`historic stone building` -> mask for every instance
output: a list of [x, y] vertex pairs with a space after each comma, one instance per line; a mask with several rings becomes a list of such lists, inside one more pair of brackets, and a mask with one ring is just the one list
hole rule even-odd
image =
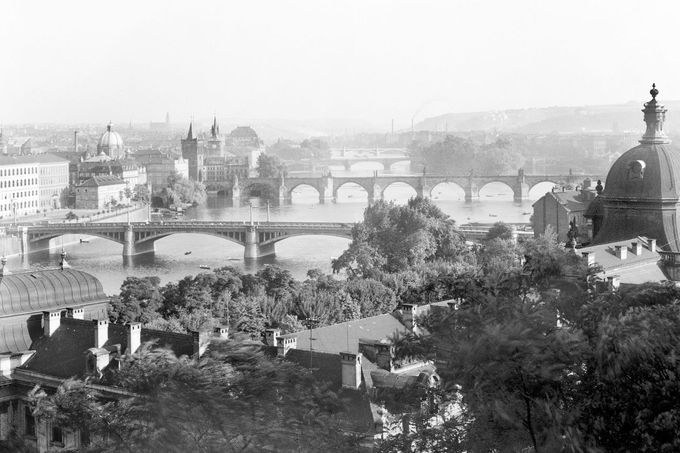
[[50, 154], [41, 154], [34, 157], [39, 164], [39, 175], [38, 179], [39, 189], [39, 203], [40, 209], [56, 209], [66, 207], [61, 205], [61, 196], [63, 191], [69, 187], [69, 161], [60, 157]]
[[130, 202], [126, 192], [127, 185], [125, 181], [115, 176], [94, 176], [76, 187], [75, 209], [104, 209], [112, 204], [125, 203]]
[[18, 217], [36, 213], [40, 207], [39, 165], [34, 156], [2, 156], [0, 158], [0, 217]]

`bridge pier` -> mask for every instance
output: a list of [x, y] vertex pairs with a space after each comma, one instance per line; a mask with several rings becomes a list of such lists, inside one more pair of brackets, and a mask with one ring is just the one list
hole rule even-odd
[[232, 187], [232, 194], [231, 198], [233, 207], [234, 206], [240, 206], [241, 188], [238, 181], [238, 177], [236, 176], [235, 175]]
[[319, 193], [319, 203], [323, 204], [335, 201], [334, 186], [332, 177], [327, 175], [322, 178], [320, 187], [316, 187]]
[[155, 250], [155, 241], [151, 239], [141, 242], [136, 242], [135, 239], [134, 229], [133, 229], [132, 225], [128, 225], [125, 230], [124, 236], [123, 249], [123, 256], [132, 256], [144, 253], [153, 253]]
[[471, 181], [464, 187], [465, 195], [465, 201], [468, 202], [472, 202], [474, 198], [475, 199], [479, 199], [479, 186]]
[[524, 201], [529, 199], [529, 185], [525, 183], [518, 183], [513, 189], [513, 200], [517, 202]]
[[29, 253], [28, 229], [29, 228], [24, 226], [19, 229], [20, 242], [21, 246], [21, 255], [25, 255]]
[[263, 244], [259, 244], [258, 231], [256, 226], [248, 226], [246, 230], [246, 238], [244, 250], [244, 259], [248, 260], [251, 259], [256, 259], [267, 256], [275, 255], [275, 243]]
[[425, 181], [425, 177], [421, 177], [419, 183], [418, 187], [416, 189], [418, 197], [419, 196], [423, 198], [431, 198], [431, 193], [432, 187], [429, 186]]
[[374, 183], [368, 192], [368, 203], [371, 204], [379, 200], [383, 199], [383, 197], [382, 188], [378, 185]]
[[286, 187], [285, 185], [281, 185], [280, 187], [279, 185], [278, 196], [278, 201], [279, 205], [290, 204], [292, 201], [292, 196], [290, 192]]

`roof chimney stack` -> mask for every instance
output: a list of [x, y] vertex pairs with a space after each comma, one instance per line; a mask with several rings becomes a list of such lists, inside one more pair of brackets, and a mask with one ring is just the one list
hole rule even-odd
[[651, 252], [656, 252], [657, 250], [657, 243], [656, 239], [648, 239], [648, 247]]
[[627, 246], [625, 245], [615, 245], [616, 256], [621, 260], [625, 260], [627, 257]]
[[641, 242], [637, 241], [634, 241], [631, 243], [632, 247], [632, 251], [634, 254], [634, 255], [638, 256], [642, 255], [642, 246]]
[[591, 251], [589, 252], [582, 252], [582, 256], [587, 260], [587, 265], [590, 266], [591, 266], [595, 264], [595, 252]]
[[129, 355], [134, 354], [138, 350], [141, 345], [141, 323], [137, 322], [126, 323], [127, 337], [127, 350], [126, 354]]
[[108, 341], [108, 327], [109, 323], [108, 320], [98, 320], [93, 320], [94, 330], [94, 348], [103, 348], [105, 343]]
[[44, 336], [49, 337], [59, 328], [60, 324], [61, 315], [61, 311], [44, 311], [43, 314], [43, 332]]

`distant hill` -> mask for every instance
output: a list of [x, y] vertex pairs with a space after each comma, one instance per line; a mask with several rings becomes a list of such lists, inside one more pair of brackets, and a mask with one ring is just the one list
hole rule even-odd
[[[528, 133], [532, 134], [602, 132], [644, 131], [644, 127], [641, 102], [631, 102], [625, 104], [594, 106], [556, 107], [535, 108], [466, 113], [451, 113], [425, 119], [414, 126], [416, 130], [442, 131], [446, 129], [450, 132], [480, 130], [497, 130], [507, 132]], [[668, 110], [666, 129], [672, 133], [680, 133], [680, 101], [663, 101]]]

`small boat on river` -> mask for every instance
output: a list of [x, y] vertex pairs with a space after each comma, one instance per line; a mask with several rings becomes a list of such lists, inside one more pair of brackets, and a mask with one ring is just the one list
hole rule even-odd
[[200, 269], [209, 270], [211, 269], [210, 266], [206, 265], [199, 265], [199, 267]]

